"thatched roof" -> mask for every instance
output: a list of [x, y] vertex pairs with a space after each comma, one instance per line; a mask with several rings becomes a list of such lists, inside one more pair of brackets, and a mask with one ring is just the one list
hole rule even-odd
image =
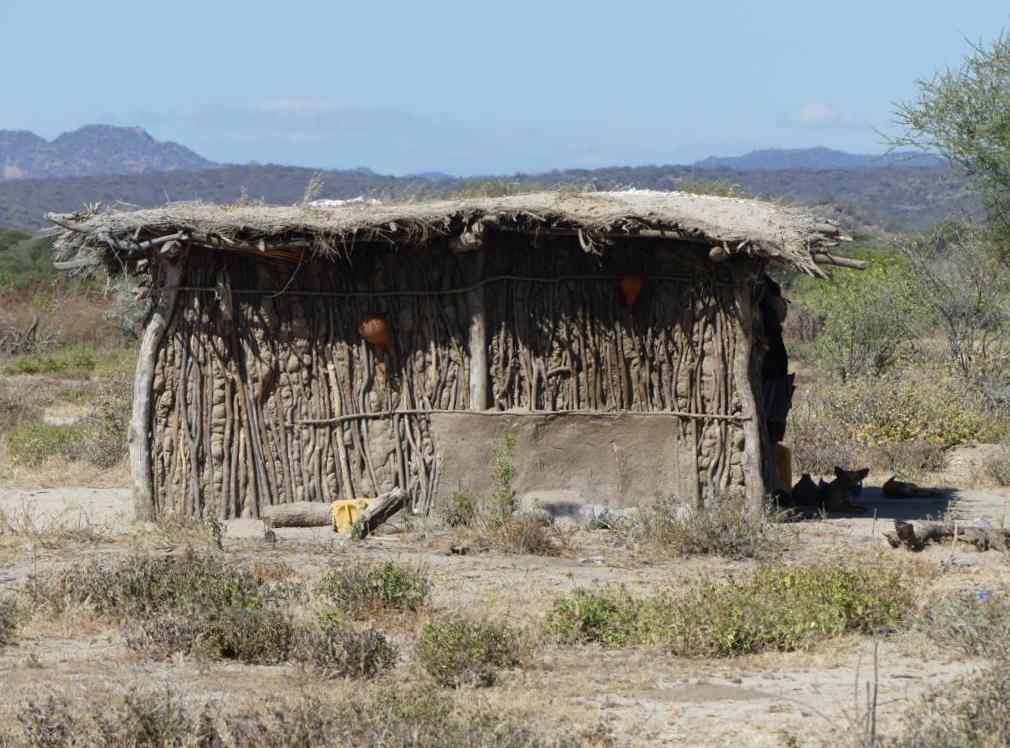
[[672, 192], [630, 191], [589, 193], [547, 192], [502, 197], [385, 204], [350, 203], [334, 207], [310, 204], [286, 207], [244, 203], [223, 205], [195, 202], [175, 203], [152, 209], [101, 211], [47, 216], [60, 227], [56, 257], [66, 265], [82, 265], [94, 259], [108, 263], [115, 255], [143, 253], [170, 240], [179, 239], [209, 248], [266, 253], [276, 257], [308, 250], [322, 256], [343, 255], [366, 243], [409, 245], [455, 237], [465, 240], [488, 230], [514, 231], [538, 235], [568, 234], [577, 236], [587, 251], [604, 250], [608, 242], [628, 236], [665, 237], [717, 247], [724, 256], [740, 254], [771, 259], [820, 276], [813, 254], [843, 239], [836, 224], [815, 219], [807, 210], [760, 201]]

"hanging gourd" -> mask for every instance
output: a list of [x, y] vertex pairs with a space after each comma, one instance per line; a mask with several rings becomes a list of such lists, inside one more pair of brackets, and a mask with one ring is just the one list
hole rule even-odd
[[629, 307], [634, 306], [639, 295], [644, 285], [644, 281], [642, 277], [637, 275], [629, 275], [620, 278], [618, 285], [623, 297], [625, 305]]
[[359, 326], [359, 332], [368, 343], [382, 348], [391, 353], [393, 349], [393, 342], [389, 326], [385, 319], [376, 316], [367, 318], [362, 321]]

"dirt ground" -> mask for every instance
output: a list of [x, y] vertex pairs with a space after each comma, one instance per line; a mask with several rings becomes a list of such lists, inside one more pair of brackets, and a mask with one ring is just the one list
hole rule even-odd
[[[541, 643], [531, 667], [507, 673], [499, 685], [463, 695], [537, 722], [549, 732], [606, 727], [617, 745], [818, 745], [834, 743], [832, 730], [843, 728], [862, 706], [868, 681], [879, 684], [879, 721], [882, 731], [897, 730], [897, 717], [920, 695], [978, 666], [909, 632], [877, 640], [854, 636], [826, 642], [810, 652], [776, 653], [717, 660], [676, 658], [653, 648], [610, 649]], [[629, 549], [607, 531], [571, 531], [566, 553], [560, 558], [507, 555], [492, 550], [460, 556], [448, 553], [456, 535], [419, 524], [391, 528], [362, 542], [349, 542], [327, 529], [278, 529], [276, 545], [267, 544], [259, 521], [241, 520], [226, 524], [223, 551], [239, 560], [255, 557], [285, 562], [309, 580], [330, 563], [357, 557], [417, 561], [429, 568], [434, 584], [430, 609], [393, 634], [401, 641], [401, 662], [387, 678], [405, 680], [418, 677], [410, 661], [409, 635], [433, 612], [459, 611], [506, 620], [536, 632], [553, 599], [577, 586], [619, 582], [634, 591], [665, 589], [698, 575], [724, 576], [753, 564], [708, 557], [657, 560]], [[156, 663], [127, 650], [118, 631], [90, 621], [32, 621], [13, 646], [0, 649], [0, 680], [8, 697], [0, 701], [0, 724], [9, 723], [20, 703], [52, 693], [126, 693], [140, 684], [176, 686], [190, 699], [217, 699], [239, 704], [248, 697], [294, 692], [307, 675], [295, 666], [256, 666], [177, 659]], [[171, 551], [191, 541], [134, 522], [128, 487], [0, 487], [0, 509], [8, 528], [0, 537], [0, 587], [13, 591], [31, 574], [97, 554], [122, 554], [140, 549]], [[872, 476], [861, 502], [869, 508], [865, 516], [816, 519], [788, 526], [785, 559], [800, 562], [833, 555], [883, 558], [926, 565], [938, 571], [922, 599], [942, 591], [996, 589], [1006, 585], [1005, 554], [934, 546], [919, 554], [890, 549], [880, 535], [897, 518], [922, 518], [950, 512], [962, 522], [998, 524], [1004, 519], [1010, 491], [980, 489], [948, 490], [942, 498], [920, 501], [888, 501], [875, 488], [885, 476]], [[953, 463], [970, 474], [971, 455]], [[353, 692], [353, 682], [333, 685]]]

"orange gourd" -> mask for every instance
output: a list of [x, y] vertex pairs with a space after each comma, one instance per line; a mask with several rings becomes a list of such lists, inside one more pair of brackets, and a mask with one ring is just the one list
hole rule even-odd
[[621, 278], [618, 284], [626, 306], [634, 306], [635, 303], [644, 285], [644, 281], [642, 277], [637, 275], [629, 275]]
[[390, 330], [387, 321], [381, 317], [369, 317], [362, 321], [359, 326], [359, 332], [365, 340], [367, 342], [382, 348], [391, 353], [394, 346]]

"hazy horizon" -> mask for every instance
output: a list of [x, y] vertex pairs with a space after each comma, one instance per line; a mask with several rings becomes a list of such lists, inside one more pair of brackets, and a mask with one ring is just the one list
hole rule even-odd
[[0, 62], [7, 72], [0, 129], [28, 129], [48, 139], [91, 122], [145, 127], [156, 139], [180, 142], [210, 160], [225, 163], [277, 163], [327, 169], [365, 167], [387, 174], [441, 172], [453, 175], [499, 174], [620, 165], [689, 164], [711, 155], [736, 157], [755, 149], [823, 146], [852, 153], [880, 154], [896, 100], [913, 96], [915, 80], [958, 63], [973, 42], [993, 40], [1010, 17], [1006, 5], [988, 0], [970, 5], [900, 2], [887, 5], [855, 0], [841, 14], [794, 1], [769, 5], [658, 3], [509, 3], [506, 13], [459, 2], [343, 6], [300, 0], [278, 7], [263, 2], [211, 4], [180, 0], [168, 15], [119, 0], [110, 0], [101, 10], [69, 3], [56, 14], [51, 5], [7, 7], [0, 12], [11, 33], [0, 52]]

